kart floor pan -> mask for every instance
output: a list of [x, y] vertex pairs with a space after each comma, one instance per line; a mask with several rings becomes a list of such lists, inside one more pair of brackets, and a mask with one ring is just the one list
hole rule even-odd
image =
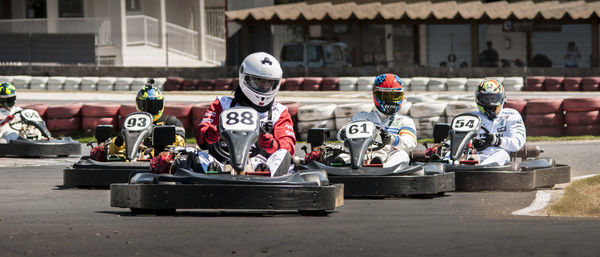
[[384, 197], [407, 196], [433, 196], [445, 192], [455, 190], [455, 173], [444, 173], [444, 174], [413, 176], [409, 175], [399, 176], [329, 176], [330, 183], [337, 184], [344, 184], [344, 197]]
[[81, 145], [77, 142], [73, 142], [71, 143], [37, 143], [25, 144], [21, 143], [15, 144], [11, 143], [5, 144], [0, 144], [0, 156], [7, 156], [30, 157], [53, 156], [60, 156], [58, 157], [73, 155], [81, 155]]
[[80, 187], [109, 188], [110, 184], [115, 183], [128, 183], [130, 178], [137, 173], [144, 172], [149, 172], [150, 168], [150, 163], [121, 163], [113, 162], [102, 165], [75, 165], [72, 167], [67, 168], [63, 170], [63, 186], [68, 187]]
[[344, 185], [318, 186], [254, 185], [210, 184], [112, 184], [110, 188], [111, 194], [110, 202], [112, 207], [117, 207], [148, 210], [201, 209], [256, 209], [272, 211], [279, 210], [319, 211], [330, 211], [344, 205]]
[[496, 190], [519, 191], [528, 191], [536, 188], [552, 186], [561, 183], [566, 183], [570, 181], [570, 166], [566, 165], [557, 165], [553, 167], [524, 171], [484, 171], [480, 170], [466, 171], [454, 171], [456, 174], [456, 191], [473, 191]]

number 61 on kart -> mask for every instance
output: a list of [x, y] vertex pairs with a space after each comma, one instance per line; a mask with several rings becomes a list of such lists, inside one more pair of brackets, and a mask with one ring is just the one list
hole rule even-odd
[[375, 128], [374, 124], [372, 122], [368, 122], [358, 121], [359, 122], [354, 122], [350, 123], [345, 126], [345, 134], [346, 138], [351, 139], [364, 138], [368, 138], [372, 136], [374, 132]]

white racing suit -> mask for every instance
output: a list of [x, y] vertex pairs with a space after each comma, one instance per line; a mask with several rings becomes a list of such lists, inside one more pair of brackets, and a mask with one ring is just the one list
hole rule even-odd
[[[14, 107], [10, 109], [7, 109], [3, 107], [0, 107], [0, 143], [8, 143], [9, 141], [17, 139], [19, 135], [19, 131], [12, 129], [9, 124], [11, 122], [17, 122], [20, 118], [20, 116], [12, 116], [16, 112], [22, 109], [19, 107]], [[11, 116], [13, 117], [11, 121]]]
[[[379, 157], [383, 162], [383, 167], [391, 167], [403, 162], [407, 164], [411, 161], [408, 152], [417, 145], [415, 124], [412, 118], [397, 113], [389, 116], [382, 114], [377, 111], [371, 111], [370, 113], [364, 112], [359, 112], [352, 117], [351, 121], [370, 121], [378, 125], [383, 127], [385, 131], [393, 135], [388, 145], [385, 146], [381, 149], [372, 153], [372, 157]], [[350, 159], [349, 155], [345, 154], [340, 156], [346, 160]], [[344, 129], [343, 127], [338, 133], [338, 138], [341, 142], [340, 134]]]
[[[526, 130], [521, 116], [519, 112], [510, 108], [503, 108], [495, 119], [491, 120], [485, 115], [480, 112], [473, 112], [481, 117], [482, 126], [488, 129], [490, 133], [495, 134], [500, 138], [501, 144], [497, 147], [491, 146], [479, 152], [481, 165], [496, 163], [498, 165], [504, 165], [510, 161], [510, 152], [515, 152], [521, 149], [524, 145], [526, 141]], [[477, 138], [484, 139], [486, 134], [484, 130], [481, 129]]]

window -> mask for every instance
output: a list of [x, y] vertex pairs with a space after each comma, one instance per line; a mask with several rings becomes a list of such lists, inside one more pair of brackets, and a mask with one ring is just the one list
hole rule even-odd
[[59, 9], [59, 17], [61, 18], [78, 17], [84, 17], [83, 4], [83, 0], [60, 0], [58, 1]]
[[46, 6], [46, 1], [44, 0], [27, 0], [26, 3], [26, 13], [25, 17], [28, 18], [45, 18], [47, 17]]
[[126, 0], [126, 11], [129, 12], [139, 12], [142, 10], [141, 7], [141, 0]]
[[283, 48], [281, 56], [282, 61], [298, 62], [302, 62], [303, 60], [303, 46], [300, 44], [296, 45], [285, 45]]
[[321, 46], [317, 45], [308, 45], [307, 48], [307, 58], [309, 62], [321, 61], [323, 58], [322, 53], [323, 51]]
[[342, 51], [340, 47], [340, 46], [335, 45], [337, 46], [333, 46], [332, 53], [333, 51], [333, 57], [334, 61], [343, 61], [344, 59]]

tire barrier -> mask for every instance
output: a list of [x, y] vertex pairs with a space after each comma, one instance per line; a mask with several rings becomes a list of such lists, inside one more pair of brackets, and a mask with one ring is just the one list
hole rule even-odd
[[582, 78], [580, 77], [565, 77], [563, 81], [563, 90], [566, 91], [581, 91], [581, 84]]
[[504, 105], [504, 108], [511, 108], [516, 110], [522, 115], [520, 116], [525, 116], [525, 110], [527, 103], [527, 101], [522, 99], [508, 99]]
[[197, 79], [184, 79], [181, 84], [180, 89], [180, 90], [185, 91], [193, 91], [200, 90], [199, 84], [199, 80]]
[[13, 77], [14, 76], [10, 76], [0, 75], [0, 83], [5, 82], [12, 83]]
[[80, 83], [81, 85], [82, 78], [76, 77], [66, 77], [65, 81], [63, 85], [63, 89], [66, 90], [72, 91], [81, 90], [80, 87]]
[[466, 91], [466, 88], [467, 78], [448, 78], [446, 82], [447, 87], [447, 91]]
[[301, 89], [304, 91], [319, 91], [321, 87], [321, 84], [323, 79], [320, 77], [305, 77], [302, 84]]
[[48, 77], [36, 76], [32, 76], [29, 85], [29, 89], [36, 90], [45, 90], [47, 89], [47, 85]]
[[522, 77], [505, 77], [503, 81], [503, 85], [504, 85], [506, 91], [522, 91], [524, 86], [524, 81]]
[[214, 81], [214, 90], [221, 91], [229, 91], [233, 89], [232, 85], [233, 79], [231, 78], [220, 78], [215, 80]]
[[298, 133], [298, 109], [300, 108], [301, 104], [297, 102], [292, 102], [294, 101], [290, 102], [281, 102], [281, 104], [285, 105], [288, 109], [288, 111], [291, 117], [292, 121], [294, 125], [294, 130], [297, 135]]
[[377, 77], [373, 76], [365, 76], [363, 77], [359, 77], [357, 81], [356, 91], [372, 91], [374, 84], [375, 78]]
[[476, 103], [474, 102], [458, 101], [460, 102], [452, 102], [448, 103], [445, 109], [445, 115], [448, 117], [453, 117], [457, 115], [462, 113], [467, 112], [477, 111], [478, 109]]
[[407, 97], [406, 96], [405, 100], [410, 102], [414, 104], [424, 102], [432, 102], [436, 100], [434, 97], [425, 95], [411, 95]]
[[468, 78], [466, 84], [466, 91], [471, 92], [475, 92], [475, 91], [479, 84], [485, 80], [485, 78]]
[[123, 104], [125, 105], [121, 105], [118, 112], [118, 117], [117, 122], [116, 131], [120, 131], [122, 129], [123, 125], [123, 121], [125, 117], [129, 114], [137, 111], [137, 108], [135, 104]]
[[339, 89], [339, 78], [335, 77], [324, 77], [321, 83], [321, 90], [324, 91], [338, 91]]
[[307, 138], [307, 134], [309, 129], [314, 128], [328, 128], [330, 133], [330, 135], [329, 139], [335, 139], [337, 131], [335, 129], [335, 118], [331, 118], [331, 119], [322, 120], [304, 121], [299, 121], [298, 124], [298, 133], [297, 138], [298, 138], [304, 142]]
[[526, 110], [527, 115], [532, 114], [558, 113], [563, 111], [563, 99], [528, 99], [527, 102], [527, 112]]
[[131, 86], [134, 79], [133, 77], [117, 77], [115, 81], [114, 90], [117, 91], [131, 91]]
[[99, 79], [99, 77], [83, 77], [81, 80], [80, 85], [80, 89], [83, 91], [96, 91], [97, 86]]
[[309, 121], [326, 120], [335, 118], [335, 114], [336, 104], [313, 104], [309, 105], [302, 106], [298, 108], [298, 121]]
[[295, 77], [291, 78], [287, 78], [284, 85], [283, 86], [282, 90], [293, 91], [299, 91], [304, 80], [304, 78], [302, 77]]
[[550, 136], [555, 137], [564, 135], [564, 117], [562, 105], [562, 99], [558, 100], [552, 99], [531, 99], [527, 101], [526, 109], [525, 122], [528, 137], [529, 136]]
[[[155, 81], [154, 86], [161, 90], [161, 91], [164, 90], [165, 84], [167, 79], [165, 78], [154, 78]], [[144, 86], [146, 82], [145, 78], [144, 77]]]
[[545, 114], [527, 114], [525, 118], [525, 124], [529, 127], [563, 127], [565, 123], [565, 116], [561, 113], [547, 113]]
[[191, 131], [192, 125], [192, 120], [190, 117], [192, 110], [192, 105], [186, 104], [165, 104], [163, 115], [171, 115], [176, 117], [181, 120], [186, 131]]
[[567, 98], [563, 100], [563, 107], [566, 112], [583, 112], [587, 111], [600, 110], [600, 99], [598, 98]]
[[214, 90], [214, 80], [199, 80], [197, 85], [197, 89], [202, 91], [203, 90]]
[[564, 77], [546, 77], [544, 81], [543, 86], [545, 91], [563, 91], [562, 84]]
[[557, 137], [561, 137], [565, 135], [565, 128], [563, 127], [527, 127], [526, 130], [527, 132], [527, 136], [542, 136]]
[[[408, 116], [410, 112], [410, 110], [413, 104], [411, 103], [413, 102], [405, 101], [402, 104], [401, 108], [399, 112], [402, 115], [404, 115]], [[373, 110], [376, 110], [376, 107], [373, 106]]]
[[49, 131], [54, 132], [52, 133], [56, 134], [55, 132], [59, 131], [63, 133], [66, 133], [71, 134], [80, 132], [82, 127], [82, 121], [81, 117], [70, 117], [72, 118], [68, 118], [52, 119], [48, 118], [46, 121], [47, 126]]
[[581, 85], [582, 91], [598, 91], [599, 89], [600, 77], [584, 77], [583, 79], [582, 77]]
[[565, 115], [565, 123], [567, 127], [572, 126], [596, 125], [600, 124], [600, 112], [599, 110], [595, 110], [593, 111], [571, 112], [566, 112]]
[[114, 91], [115, 89], [115, 83], [117, 79], [116, 77], [100, 77], [100, 78], [98, 81], [97, 90], [100, 91]]
[[47, 110], [46, 111], [46, 117], [49, 119], [60, 119], [71, 118], [79, 116], [81, 116], [81, 109], [83, 105], [82, 103], [72, 103], [74, 104], [52, 105], [48, 106]]
[[17, 105], [23, 109], [31, 109], [37, 111], [41, 118], [46, 118], [46, 113], [48, 106], [48, 104], [42, 103], [27, 103]]
[[427, 90], [427, 86], [429, 82], [429, 78], [425, 77], [412, 77], [411, 80], [409, 88], [410, 91], [425, 91]]
[[450, 94], [448, 95], [442, 95], [438, 97], [436, 97], [436, 100], [441, 101], [458, 101], [460, 95], [456, 94]]
[[542, 91], [543, 89], [543, 82], [545, 79], [545, 77], [541, 76], [530, 76], [526, 77], [526, 84], [524, 88], [522, 89], [525, 91]]
[[435, 102], [426, 102], [416, 103], [411, 106], [410, 111], [410, 116], [414, 118], [420, 118], [440, 116], [445, 115], [445, 110], [448, 104], [447, 102], [439, 102], [433, 101]]
[[356, 89], [356, 84], [358, 79], [355, 77], [340, 77], [339, 79], [338, 86], [340, 91], [355, 91]]
[[429, 138], [433, 137], [433, 128], [436, 123], [446, 122], [447, 120], [446, 116], [432, 116], [434, 117], [429, 117], [413, 118], [417, 132], [417, 138], [421, 139], [422, 138]]
[[164, 84], [164, 90], [167, 91], [176, 91], [181, 90], [181, 84], [182, 84], [184, 80], [182, 77], [170, 76], [168, 76]]
[[446, 85], [447, 79], [445, 78], [430, 78], [430, 79], [427, 86], [427, 91], [447, 91], [447, 89]]
[[49, 77], [47, 83], [47, 89], [50, 90], [63, 90], [64, 88], [64, 84], [66, 80], [66, 77], [62, 76], [52, 76], [54, 77]]
[[87, 103], [82, 105], [81, 110], [81, 115], [84, 117], [116, 117], [119, 113], [121, 106], [120, 104], [110, 103]]
[[373, 108], [373, 104], [369, 103], [350, 103], [344, 104], [337, 105], [334, 111], [335, 121], [335, 126], [336, 130], [341, 129], [356, 113], [361, 112], [370, 112]]
[[[132, 91], [136, 91], [136, 92], [145, 86], [147, 82], [147, 78], [133, 78], [131, 82], [130, 89]], [[154, 79], [155, 81], [155, 87], [157, 84], [157, 80], [159, 79]]]
[[118, 119], [117, 117], [82, 117], [82, 121], [81, 119], [82, 124], [81, 128], [85, 131], [95, 131], [96, 127], [99, 125], [111, 125], [116, 128]]
[[202, 121], [206, 112], [206, 111], [209, 107], [211, 103], [203, 103], [201, 104], [194, 104], [192, 107], [191, 113], [192, 129], [194, 131], [196, 131], [198, 126]]
[[591, 125], [571, 126], [567, 126], [565, 129], [565, 135], [568, 136], [572, 136], [593, 135], [600, 135], [600, 125], [594, 124], [596, 125]]
[[31, 79], [31, 76], [27, 76], [25, 75], [23, 76], [14, 76], [12, 79], [12, 83], [15, 87], [17, 89], [29, 89], [29, 83]]

